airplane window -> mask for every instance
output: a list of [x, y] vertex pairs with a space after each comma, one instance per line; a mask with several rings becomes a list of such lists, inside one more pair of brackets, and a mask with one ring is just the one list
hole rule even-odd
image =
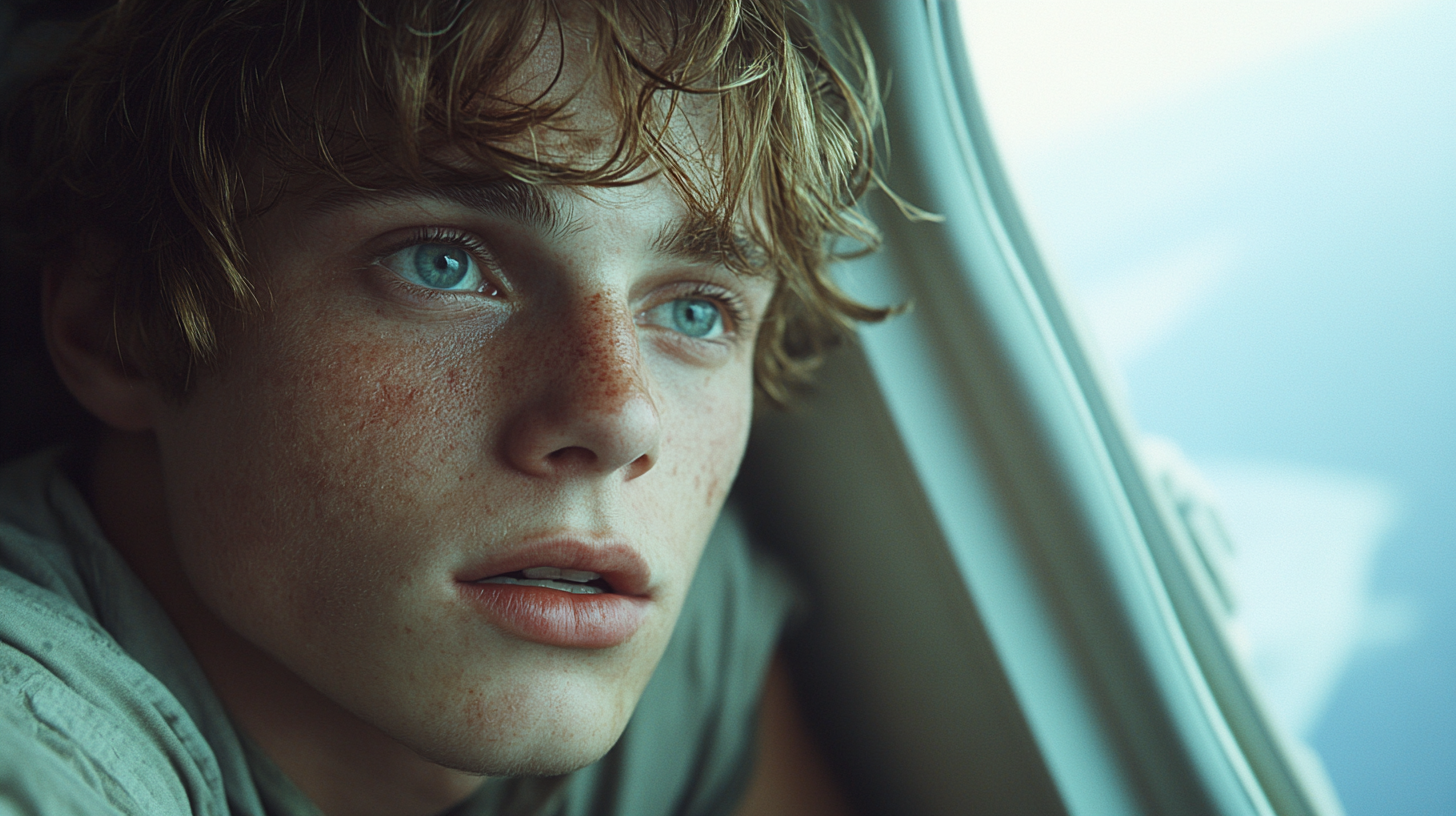
[[1456, 5], [1446, 0], [1189, 0], [1172, 4], [1148, 0], [958, 0], [976, 86], [1007, 175], [1048, 266], [1077, 298], [1084, 328], [1136, 424], [1148, 434], [1147, 457], [1162, 462], [1191, 462], [1201, 489], [1219, 506], [1231, 548], [1224, 571], [1238, 644], [1266, 706], [1285, 731], [1317, 750], [1349, 815], [1456, 812], [1456, 516], [1456, 330], [1456, 50]]

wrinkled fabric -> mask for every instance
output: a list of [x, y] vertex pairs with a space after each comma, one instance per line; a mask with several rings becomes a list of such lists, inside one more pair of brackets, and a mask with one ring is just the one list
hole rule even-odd
[[[316, 809], [253, 743], [235, 730], [192, 655], [160, 607], [104, 537], [79, 493], [63, 471], [63, 452], [51, 451], [0, 467], [0, 816], [174, 816], [319, 816]], [[573, 774], [551, 779], [488, 779], [474, 797], [448, 812], [452, 816], [723, 814], [730, 812], [747, 783], [760, 688], [782, 626], [796, 600], [794, 591], [779, 567], [748, 548], [741, 530], [725, 516], [712, 535], [670, 644], [621, 740], [602, 760]]]

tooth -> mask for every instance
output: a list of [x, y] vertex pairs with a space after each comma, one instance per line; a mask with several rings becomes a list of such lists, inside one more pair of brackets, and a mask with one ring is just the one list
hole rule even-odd
[[548, 588], [573, 594], [601, 594], [605, 591], [597, 587], [576, 583], [565, 583], [547, 579], [535, 579], [531, 578], [519, 579], [503, 576], [498, 576], [482, 580], [478, 583], [489, 583], [515, 585]]
[[528, 578], [537, 579], [555, 579], [583, 583], [602, 578], [599, 574], [593, 572], [552, 567], [536, 567], [523, 570], [522, 574]]

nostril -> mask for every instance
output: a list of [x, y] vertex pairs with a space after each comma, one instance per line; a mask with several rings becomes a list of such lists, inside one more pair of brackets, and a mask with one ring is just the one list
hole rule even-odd
[[596, 464], [598, 460], [597, 454], [588, 448], [580, 446], [567, 446], [551, 452], [547, 455], [547, 459], [557, 466], [569, 466], [573, 465], [592, 466]]
[[626, 477], [629, 481], [638, 477], [652, 469], [655, 462], [655, 452], [640, 456], [630, 464], [626, 470]]
[[[552, 471], [559, 473], [576, 470], [585, 471], [597, 469], [601, 459], [595, 452], [588, 448], [580, 446], [567, 446], [551, 452], [545, 458]], [[628, 464], [625, 469], [626, 479], [631, 480], [649, 471], [655, 463], [655, 453], [647, 453], [639, 456]]]

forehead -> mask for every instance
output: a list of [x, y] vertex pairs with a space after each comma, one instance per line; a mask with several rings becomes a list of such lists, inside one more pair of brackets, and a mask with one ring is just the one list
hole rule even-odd
[[676, 41], [698, 35], [670, 14], [658, 23], [666, 29], [649, 33], [643, 30], [644, 21], [605, 11], [580, 0], [549, 4], [549, 10], [535, 8], [516, 41], [510, 44], [509, 68], [476, 87], [460, 88], [461, 96], [470, 99], [463, 107], [491, 117], [520, 111], [530, 122], [508, 140], [505, 146], [544, 161], [583, 166], [620, 158], [621, 138], [640, 129], [641, 148], [664, 144], [682, 161], [684, 172], [704, 175], [698, 182], [709, 183], [722, 171], [718, 94], [709, 92], [681, 92], [660, 73], [668, 50], [658, 39]]
[[[664, 252], [758, 274], [769, 271], [769, 233], [753, 211], [767, 200], [766, 190], [748, 190], [724, 160], [720, 100], [714, 93], [686, 93], [658, 87], [644, 94], [649, 82], [643, 72], [610, 70], [620, 59], [602, 38], [603, 17], [584, 1], [530, 6], [505, 59], [506, 69], [476, 76], [480, 86], [460, 85], [441, 110], [446, 120], [395, 118], [385, 109], [378, 118], [361, 120], [326, 108], [319, 113], [341, 125], [314, 160], [305, 159], [301, 168], [283, 168], [273, 188], [290, 197], [299, 193], [324, 209], [360, 203], [434, 199], [501, 216], [552, 232], [570, 228], [575, 203], [600, 196], [601, 190], [666, 181], [683, 210], [661, 228], [654, 244]], [[661, 49], [639, 36], [630, 42], [649, 63]], [[634, 38], [629, 27], [617, 33]]]

